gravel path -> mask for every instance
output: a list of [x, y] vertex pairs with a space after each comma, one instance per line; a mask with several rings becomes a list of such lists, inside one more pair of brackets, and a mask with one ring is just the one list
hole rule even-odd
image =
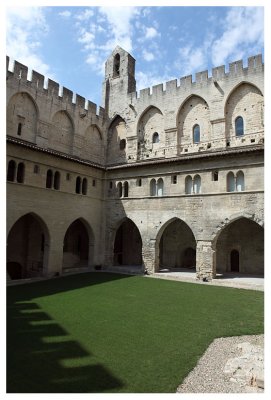
[[185, 379], [181, 385], [177, 389], [177, 393], [234, 393], [263, 392], [263, 388], [243, 386], [239, 383], [233, 382], [230, 376], [225, 374], [223, 370], [226, 364], [229, 359], [237, 357], [242, 354], [237, 345], [246, 342], [259, 346], [263, 348], [264, 344], [264, 335], [252, 336], [244, 336], [215, 339], [201, 358], [196, 366]]

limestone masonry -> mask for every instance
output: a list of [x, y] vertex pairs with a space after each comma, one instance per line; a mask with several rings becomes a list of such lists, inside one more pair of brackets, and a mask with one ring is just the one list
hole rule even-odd
[[246, 68], [241, 61], [231, 63], [227, 73], [224, 66], [213, 68], [211, 77], [207, 71], [196, 73], [195, 82], [188, 76], [136, 92], [135, 59], [121, 47], [117, 47], [106, 62], [102, 108], [64, 87], [49, 79], [47, 88], [44, 87], [44, 77], [33, 70], [28, 80], [28, 67], [16, 62], [11, 73], [7, 57], [7, 268], [9, 280], [38, 276], [52, 276], [72, 271], [94, 270], [129, 271], [135, 273], [153, 273], [159, 270], [181, 268], [196, 269], [198, 279], [211, 279], [226, 272], [264, 275], [264, 235], [263, 224], [264, 202], [264, 103], [263, 99], [264, 79], [264, 67], [261, 55], [250, 57]]

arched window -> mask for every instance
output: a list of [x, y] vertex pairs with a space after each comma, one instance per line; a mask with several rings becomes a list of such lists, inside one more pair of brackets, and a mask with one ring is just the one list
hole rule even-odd
[[120, 182], [117, 184], [118, 194], [121, 199], [122, 195], [122, 182]]
[[195, 125], [193, 128], [193, 143], [199, 143], [200, 141], [200, 127], [199, 125]]
[[54, 188], [55, 190], [59, 190], [60, 188], [60, 174], [57, 170], [54, 175]]
[[152, 142], [155, 143], [159, 143], [159, 135], [156, 131], [153, 135]]
[[120, 150], [124, 150], [126, 147], [126, 140], [125, 139], [121, 139], [120, 142]]
[[194, 194], [201, 193], [201, 177], [198, 175], [197, 174], [194, 178], [194, 188], [193, 192], [196, 193]]
[[114, 58], [114, 70], [113, 74], [115, 78], [116, 77], [119, 76], [120, 72], [120, 55], [117, 53]]
[[240, 136], [244, 135], [244, 127], [243, 118], [240, 116], [238, 116], [235, 120], [235, 132], [236, 136]]
[[13, 182], [15, 180], [16, 164], [14, 160], [10, 160], [8, 164], [7, 180]]
[[142, 185], [142, 179], [140, 178], [138, 178], [136, 182], [136, 186], [137, 186], [141, 187]]
[[157, 196], [163, 196], [164, 184], [163, 179], [161, 178], [159, 178], [157, 182]]
[[234, 192], [235, 190], [235, 180], [233, 172], [229, 172], [227, 175], [227, 192]]
[[82, 193], [81, 192], [81, 179], [82, 178], [78, 177], [76, 179], [76, 185], [75, 192], [78, 194]]
[[46, 183], [46, 188], [52, 188], [53, 180], [53, 174], [52, 170], [47, 170]]
[[238, 171], [237, 175], [236, 176], [236, 189], [238, 192], [243, 191], [245, 190], [244, 175], [245, 174], [241, 171]]
[[188, 194], [192, 194], [192, 178], [191, 176], [187, 176], [185, 179], [185, 193]]
[[23, 183], [24, 181], [24, 176], [25, 168], [24, 163], [20, 163], [18, 164], [17, 175], [17, 182], [19, 183]]
[[85, 178], [83, 178], [82, 185], [82, 194], [85, 195], [87, 194], [87, 179]]
[[129, 186], [127, 181], [125, 181], [124, 184], [124, 197], [128, 197], [128, 194]]
[[150, 195], [152, 196], [156, 196], [156, 180], [154, 179], [152, 179], [150, 183]]

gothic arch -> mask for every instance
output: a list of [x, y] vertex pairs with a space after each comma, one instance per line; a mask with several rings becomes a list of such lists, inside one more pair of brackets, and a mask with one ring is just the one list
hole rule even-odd
[[[190, 226], [186, 222], [179, 218], [173, 217], [163, 224], [160, 228], [156, 236], [155, 247], [155, 268], [156, 272], [160, 268], [191, 268], [196, 266], [196, 241], [194, 233]], [[193, 250], [193, 257], [188, 260], [188, 250]]]
[[[165, 143], [164, 120], [164, 116], [161, 110], [157, 106], [149, 105], [141, 114], [138, 120], [137, 125], [138, 151], [138, 158], [143, 159], [147, 157], [153, 158], [159, 156], [159, 157], [163, 156], [162, 149], [164, 149]], [[160, 140], [156, 142], [152, 140], [155, 133]]]
[[62, 266], [63, 270], [72, 268], [85, 267], [89, 267], [93, 265], [94, 255], [94, 245], [95, 239], [93, 231], [89, 223], [84, 218], [80, 217], [65, 225], [63, 236], [63, 259]]
[[242, 118], [244, 130], [242, 134], [247, 134], [256, 133], [263, 129], [263, 94], [257, 86], [250, 82], [242, 81], [231, 90], [227, 96], [224, 104], [223, 105], [225, 120], [225, 130], [228, 138], [238, 136], [235, 124], [238, 117]]
[[86, 159], [87, 158], [91, 157], [95, 161], [100, 163], [104, 156], [104, 142], [103, 135], [99, 127], [95, 124], [90, 124], [92, 125], [89, 125], [85, 132], [85, 143], [84, 150]]
[[137, 266], [141, 266], [143, 262], [142, 257], [142, 236], [138, 227], [130, 218], [126, 217], [120, 220], [116, 225], [113, 233], [112, 238], [113, 265]]
[[35, 143], [36, 141], [37, 128], [39, 116], [39, 110], [37, 104], [31, 95], [26, 92], [18, 92], [12, 96], [8, 103], [7, 110], [7, 134], [12, 136], [19, 137], [25, 140]]
[[210, 111], [209, 106], [206, 100], [202, 97], [196, 94], [192, 94], [184, 100], [178, 110], [176, 119], [176, 123], [178, 135], [178, 144], [189, 144], [193, 143], [193, 126], [198, 125], [201, 133], [200, 137], [200, 141], [206, 141], [210, 139], [211, 130], [210, 117]]
[[[107, 161], [110, 163], [116, 163], [121, 161], [124, 162], [126, 161], [126, 150], [127, 132], [127, 128], [125, 120], [119, 115], [116, 115], [110, 124], [108, 129], [107, 144]], [[125, 146], [123, 146], [124, 140], [125, 142]]]
[[213, 242], [213, 247], [215, 259], [214, 265], [216, 270], [215, 273], [241, 273], [263, 275], [264, 273], [264, 229], [257, 219], [252, 215], [235, 215], [235, 218], [228, 222], [220, 229]]
[[56, 150], [67, 153], [71, 153], [72, 151], [74, 132], [74, 124], [73, 120], [69, 114], [66, 110], [59, 110], [53, 115], [49, 138], [48, 141], [48, 146], [53, 149]]
[[48, 264], [50, 237], [49, 231], [47, 225], [41, 217], [34, 212], [30, 212], [21, 216], [16, 220], [8, 231], [7, 242], [7, 268], [11, 279], [16, 279], [46, 275]]
[[213, 244], [213, 249], [215, 249], [215, 245], [218, 237], [223, 229], [230, 224], [235, 221], [242, 218], [245, 218], [249, 220], [253, 221], [259, 225], [259, 226], [264, 227], [264, 223], [263, 219], [256, 217], [255, 214], [252, 214], [244, 212], [239, 212], [241, 213], [236, 213], [232, 215], [228, 218], [226, 218], [219, 223], [216, 228], [212, 233], [211, 236], [211, 240]]

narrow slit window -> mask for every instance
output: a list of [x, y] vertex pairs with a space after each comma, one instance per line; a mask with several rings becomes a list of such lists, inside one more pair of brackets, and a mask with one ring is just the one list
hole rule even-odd
[[20, 136], [21, 136], [22, 132], [22, 123], [18, 123], [17, 131], [17, 135]]
[[244, 125], [243, 118], [240, 116], [238, 116], [235, 121], [235, 132], [236, 136], [243, 136], [244, 134]]
[[195, 125], [193, 128], [193, 143], [195, 143], [195, 144], [200, 142], [200, 127], [199, 125]]

